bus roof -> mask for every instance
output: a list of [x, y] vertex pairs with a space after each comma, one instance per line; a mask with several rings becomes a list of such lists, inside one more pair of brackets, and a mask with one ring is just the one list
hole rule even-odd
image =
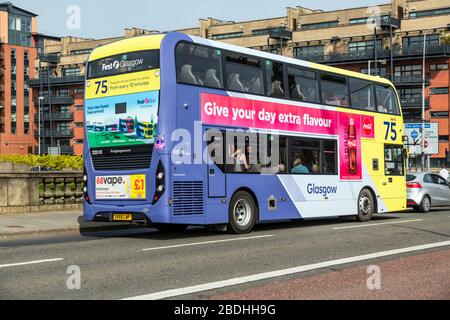
[[105, 58], [111, 56], [124, 53], [147, 50], [160, 49], [162, 40], [166, 34], [155, 34], [153, 35], [146, 35], [129, 38], [121, 40], [105, 45], [99, 47], [94, 49], [89, 57], [88, 61], [92, 61]]
[[383, 84], [394, 86], [388, 79], [364, 74], [344, 69], [315, 63], [265, 52], [217, 41], [215, 41], [199, 37], [187, 35], [177, 32], [170, 32], [166, 34], [160, 34], [146, 35], [120, 40], [94, 49], [89, 57], [88, 61], [92, 61], [108, 57], [114, 55], [125, 53], [145, 50], [160, 49], [162, 41], [165, 36], [177, 36], [184, 39], [188, 38], [197, 43], [222, 49], [260, 57], [277, 61], [305, 67], [327, 72], [349, 76]]
[[242, 53], [260, 57], [290, 64], [303, 66], [308, 68], [312, 68], [321, 71], [344, 75], [357, 78], [380, 83], [388, 85], [393, 86], [392, 82], [387, 79], [376, 76], [370, 76], [365, 74], [347, 70], [345, 69], [329, 66], [315, 63], [303, 60], [283, 56], [243, 47], [226, 43], [202, 38], [193, 36], [189, 36], [193, 41], [193, 42], [223, 49]]

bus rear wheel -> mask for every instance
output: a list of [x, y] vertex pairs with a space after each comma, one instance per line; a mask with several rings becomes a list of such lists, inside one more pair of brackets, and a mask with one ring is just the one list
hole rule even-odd
[[375, 205], [372, 193], [367, 189], [363, 189], [359, 195], [358, 200], [358, 213], [356, 216], [356, 220], [359, 222], [366, 222], [370, 221], [374, 213], [375, 209]]
[[255, 202], [252, 196], [248, 192], [244, 191], [240, 191], [234, 194], [230, 202], [229, 211], [229, 219], [228, 232], [236, 234], [241, 234], [250, 233], [253, 229], [256, 222], [257, 216], [257, 207]]

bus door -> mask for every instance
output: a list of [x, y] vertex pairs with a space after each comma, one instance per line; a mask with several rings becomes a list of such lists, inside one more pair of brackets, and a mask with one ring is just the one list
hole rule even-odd
[[404, 188], [402, 188], [404, 184], [405, 165], [403, 147], [402, 145], [384, 144], [384, 168], [383, 187], [386, 198], [404, 198]]
[[216, 130], [209, 129], [206, 133], [207, 144], [208, 148], [208, 154], [209, 160], [207, 165], [208, 197], [213, 198], [222, 198], [226, 197], [226, 176], [225, 172], [224, 143], [224, 132]]

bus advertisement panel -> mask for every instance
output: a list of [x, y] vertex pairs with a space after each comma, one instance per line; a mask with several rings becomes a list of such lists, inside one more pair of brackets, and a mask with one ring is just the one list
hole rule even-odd
[[[150, 91], [141, 93], [131, 94], [115, 97], [111, 97], [87, 100], [86, 105], [87, 120], [86, 123], [88, 127], [92, 124], [98, 123], [102, 123], [111, 130], [93, 131], [88, 131], [88, 140], [91, 148], [111, 147], [115, 147], [146, 144], [154, 144], [154, 139], [152, 135], [143, 135], [136, 132], [139, 123], [146, 122], [156, 123], [158, 115], [159, 91]], [[112, 130], [109, 128], [115, 128], [118, 127], [118, 130]]]

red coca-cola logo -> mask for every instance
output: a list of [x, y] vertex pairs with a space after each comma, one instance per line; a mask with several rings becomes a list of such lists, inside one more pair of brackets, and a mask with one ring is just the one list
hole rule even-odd
[[364, 118], [363, 125], [363, 129], [364, 133], [366, 136], [370, 136], [372, 134], [373, 128], [373, 124], [371, 119], [369, 118]]

